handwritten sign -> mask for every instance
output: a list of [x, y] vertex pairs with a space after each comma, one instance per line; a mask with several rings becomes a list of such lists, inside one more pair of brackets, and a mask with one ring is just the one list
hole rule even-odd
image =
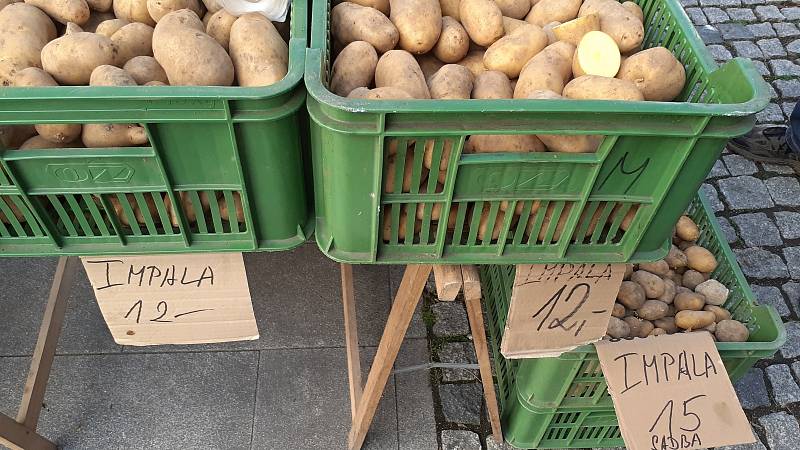
[[658, 450], [693, 449], [755, 442], [750, 425], [738, 401], [725, 368], [709, 333], [697, 332], [622, 340], [601, 341], [595, 344], [609, 391], [613, 400], [626, 446], [630, 450]]
[[625, 270], [625, 264], [548, 264], [544, 265], [518, 265], [504, 334], [500, 351], [508, 359], [555, 356], [584, 344], [594, 342], [602, 338], [607, 329], [611, 313]]
[[259, 335], [255, 320], [242, 253], [221, 254], [161, 255], [105, 257], [83, 257], [82, 262], [91, 283], [101, 311], [114, 339], [118, 344], [140, 346], [149, 345], [214, 343], [241, 340], [255, 340]]

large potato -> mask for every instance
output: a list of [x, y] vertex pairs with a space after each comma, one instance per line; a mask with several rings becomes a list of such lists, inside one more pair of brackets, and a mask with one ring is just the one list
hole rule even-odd
[[677, 237], [683, 240], [692, 242], [697, 240], [700, 236], [700, 232], [699, 228], [693, 220], [687, 216], [683, 215], [685, 216], [681, 216], [676, 224], [676, 228], [675, 230]]
[[484, 66], [490, 70], [496, 70], [504, 73], [510, 78], [517, 78], [526, 63], [548, 45], [547, 35], [538, 26], [529, 25], [517, 29], [512, 33], [501, 38], [489, 47], [484, 54]]
[[745, 325], [738, 321], [734, 320], [723, 320], [716, 323], [715, 335], [720, 342], [746, 342], [749, 337], [749, 331]]
[[502, 13], [498, 5], [490, 0], [461, 0], [459, 13], [461, 22], [472, 40], [477, 44], [481, 46], [488, 47], [503, 36], [505, 32]]
[[438, 40], [433, 49], [433, 53], [437, 59], [445, 63], [455, 63], [463, 59], [468, 54], [470, 41], [469, 36], [463, 26], [457, 20], [445, 15], [442, 19], [441, 33]]
[[651, 101], [673, 101], [683, 89], [686, 81], [685, 68], [669, 50], [663, 47], [654, 47], [634, 54], [627, 58], [621, 66], [617, 77], [633, 82], [643, 94], [645, 99]]
[[575, 49], [574, 45], [564, 42], [557, 42], [548, 46], [529, 60], [520, 73], [514, 92], [514, 98], [526, 98], [536, 90], [548, 90], [560, 95], [572, 74], [572, 61]]
[[530, 23], [542, 27], [551, 22], [556, 21], [563, 23], [567, 22], [576, 18], [581, 6], [581, 0], [541, 0], [532, 7], [525, 20]]
[[597, 14], [600, 18], [600, 30], [612, 37], [618, 45], [620, 52], [625, 53], [635, 49], [642, 43], [644, 36], [644, 29], [642, 21], [633, 13], [615, 0], [588, 0], [581, 7], [579, 13], [581, 17], [591, 14]]
[[92, 71], [98, 66], [115, 64], [117, 57], [117, 52], [115, 46], [109, 38], [98, 34], [82, 32], [65, 35], [48, 43], [42, 50], [42, 66], [60, 85], [85, 85], [89, 83]]
[[499, 7], [504, 17], [515, 19], [522, 19], [527, 15], [531, 8], [531, 4], [530, 0], [496, 0], [495, 2]]
[[87, 124], [83, 126], [82, 139], [84, 145], [88, 148], [125, 147], [142, 145], [146, 144], [148, 140], [145, 129], [143, 127], [131, 124]]
[[6, 86], [10, 85], [16, 72], [31, 67], [41, 67], [41, 52], [44, 46], [56, 36], [56, 29], [50, 18], [38, 8], [24, 3], [15, 3], [7, 6], [0, 11], [0, 84]]
[[409, 52], [402, 50], [391, 50], [382, 55], [378, 61], [375, 73], [375, 84], [377, 88], [390, 86], [399, 88], [413, 97], [420, 99], [430, 99], [430, 93], [424, 76], [417, 62]]
[[116, 66], [123, 66], [131, 59], [138, 56], [153, 56], [152, 43], [154, 29], [148, 25], [141, 23], [132, 23], [122, 27], [110, 37], [117, 51]]
[[343, 2], [333, 7], [331, 11], [331, 32], [335, 41], [344, 46], [354, 41], [362, 40], [368, 42], [381, 54], [395, 48], [399, 40], [399, 33], [395, 25], [383, 14], [373, 8], [361, 6], [350, 2]]
[[[537, 136], [545, 145], [549, 150], [554, 152], [583, 153], [595, 152], [602, 142], [604, 136], [598, 135], [569, 135], [547, 134], [538, 134]], [[531, 99], [548, 100], [562, 99], [563, 97], [552, 91], [548, 90], [535, 90], [529, 94], [527, 98]]]
[[684, 253], [686, 254], [688, 262], [688, 267], [702, 273], [710, 273], [714, 271], [718, 264], [714, 254], [702, 247], [695, 245], [685, 248]]
[[[36, 124], [35, 128], [40, 138], [55, 144], [63, 144], [75, 141], [81, 134], [81, 124]], [[13, 86], [18, 87], [33, 87], [58, 86], [57, 82], [46, 72], [38, 68], [30, 67], [16, 73], [13, 80]]]
[[25, 0], [26, 3], [39, 8], [51, 17], [62, 24], [66, 24], [70, 22], [82, 25], [88, 21], [90, 16], [90, 10], [86, 0]]
[[183, 9], [189, 9], [196, 13], [201, 18], [205, 13], [205, 6], [198, 0], [147, 0], [147, 9], [151, 17], [156, 23], [162, 19], [166, 14]]
[[[156, 26], [153, 37], [153, 52], [155, 58], [165, 71], [171, 85], [230, 86], [234, 79], [234, 66], [230, 56], [216, 40], [204, 33], [204, 27], [197, 15], [188, 10], [181, 10], [165, 15]], [[204, 61], [203, 65], [198, 68], [198, 61]]]
[[108, 65], [103, 65], [98, 67], [91, 73], [90, 86], [137, 86], [136, 82], [130, 74], [124, 70], [114, 66]]
[[164, 70], [152, 56], [139, 56], [131, 59], [124, 65], [123, 69], [140, 85], [144, 85], [150, 82], [156, 81], [167, 84], [169, 80]]
[[399, 34], [399, 47], [413, 54], [421, 54], [429, 52], [436, 44], [439, 39], [442, 28], [442, 17], [440, 5], [438, 0], [390, 0], [390, 19], [397, 29]]
[[267, 18], [260, 14], [253, 13], [242, 16], [235, 22], [231, 29], [229, 48], [231, 57], [235, 68], [236, 78], [240, 86], [269, 86], [279, 81], [285, 77], [288, 71], [289, 53], [288, 46], [272, 23]]
[[623, 281], [617, 294], [617, 301], [629, 309], [636, 310], [643, 306], [647, 299], [644, 289], [639, 283], [632, 281]]
[[[390, 12], [390, 0], [355, 0], [351, 2], [362, 6], [369, 7], [375, 9], [379, 11], [383, 14], [388, 17]], [[337, 1], [333, 3], [339, 3]]]
[[5, 33], [18, 34], [32, 38], [43, 45], [57, 37], [57, 31], [55, 26], [49, 16], [40, 9], [27, 3], [15, 3], [3, 8], [0, 12], [0, 33]]
[[484, 71], [474, 78], [472, 98], [477, 99], [510, 99], [513, 95], [513, 91], [510, 80], [504, 73], [497, 71]]
[[645, 99], [642, 94], [631, 81], [592, 75], [586, 75], [574, 79], [567, 84], [563, 90], [563, 95], [568, 98], [581, 99], [641, 101]]
[[95, 33], [111, 38], [113, 35], [115, 33], [123, 27], [131, 23], [126, 20], [122, 19], [112, 19], [101, 22], [96, 28]]
[[432, 99], [469, 99], [473, 88], [473, 77], [470, 71], [463, 66], [455, 64], [447, 64], [434, 74], [428, 81], [428, 85], [430, 93]]
[[221, 9], [211, 15], [206, 26], [206, 32], [223, 46], [224, 49], [228, 50], [229, 46], [230, 34], [233, 23], [239, 18], [230, 14], [225, 9]]
[[114, 0], [113, 4], [113, 8], [115, 16], [120, 19], [123, 19], [129, 22], [140, 22], [154, 27], [156, 23], [151, 16], [147, 8], [147, 0]]
[[345, 97], [357, 87], [369, 87], [372, 83], [378, 60], [377, 53], [372, 45], [364, 41], [354, 41], [346, 46], [339, 54], [333, 64], [330, 86], [330, 90], [337, 95]]

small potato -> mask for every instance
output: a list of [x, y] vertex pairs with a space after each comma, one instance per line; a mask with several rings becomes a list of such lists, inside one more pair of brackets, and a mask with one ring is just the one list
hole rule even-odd
[[513, 90], [509, 79], [504, 73], [497, 71], [484, 71], [474, 78], [473, 89], [471, 97], [475, 99], [510, 99], [513, 95]]
[[183, 9], [187, 9], [191, 10], [201, 18], [205, 13], [205, 6], [198, 0], [147, 0], [147, 9], [152, 19], [157, 23], [167, 14]]
[[415, 58], [420, 66], [421, 69], [426, 80], [442, 67], [445, 63], [435, 57], [432, 53], [421, 55], [415, 55]]
[[514, 19], [503, 15], [503, 22], [505, 33], [506, 35], [511, 33], [517, 29], [521, 27], [530, 24], [523, 20]]
[[[75, 141], [55, 143], [39, 135], [36, 135], [25, 141], [19, 148], [21, 150], [50, 149], [63, 148], [77, 148], [82, 147], [80, 143]], [[5, 219], [2, 212], [0, 212], [0, 217], [2, 217], [4, 223], [8, 223]]]
[[92, 11], [103, 13], [107, 13], [111, 11], [113, 4], [113, 0], [86, 0], [87, 4]]
[[688, 310], [698, 311], [703, 310], [706, 303], [704, 298], [701, 294], [693, 293], [687, 293], [683, 292], [676, 295], [673, 302], [675, 309], [679, 311]]
[[130, 59], [122, 68], [140, 85], [145, 85], [150, 82], [157, 81], [165, 84], [169, 82], [164, 70], [152, 56], [139, 56]]
[[271, 21], [260, 14], [252, 13], [240, 17], [234, 23], [231, 29], [229, 45], [229, 53], [235, 69], [235, 75], [239, 85], [245, 87], [258, 87], [272, 85], [283, 79], [288, 72], [289, 54], [288, 44], [284, 40]]
[[[460, 2], [462, 0], [440, 0], [440, 7], [442, 12], [442, 16], [449, 16], [451, 17], [460, 23], [460, 14], [459, 16]], [[388, 11], [384, 14], [388, 15]]]
[[117, 55], [115, 46], [109, 38], [98, 34], [82, 32], [62, 36], [48, 43], [42, 50], [42, 67], [61, 85], [88, 85], [92, 71], [97, 67], [105, 64], [114, 65]]
[[631, 337], [638, 337], [640, 329], [642, 325], [643, 320], [637, 317], [633, 316], [627, 316], [622, 319], [628, 326], [630, 330], [629, 335]]
[[455, 63], [463, 59], [468, 54], [470, 40], [469, 36], [463, 26], [457, 21], [449, 16], [442, 17], [441, 33], [438, 40], [433, 49], [433, 53], [437, 59], [445, 63]]
[[[369, 90], [366, 94], [364, 98], [372, 100], [408, 99], [413, 99], [413, 97], [405, 91], [399, 88], [391, 86], [381, 87]], [[356, 92], [359, 88], [353, 91]], [[349, 95], [352, 96], [353, 92]]]
[[677, 312], [675, 316], [675, 324], [680, 328], [686, 330], [698, 330], [706, 327], [715, 321], [715, 315], [711, 312], [705, 311], [683, 310]]
[[515, 19], [523, 19], [529, 12], [532, 6], [530, 0], [496, 0], [495, 2], [499, 7], [504, 17]]
[[620, 66], [617, 77], [633, 82], [642, 93], [645, 99], [649, 101], [672, 101], [680, 94], [684, 87], [686, 80], [685, 68], [669, 50], [663, 47], [654, 47], [636, 53], [626, 58], [625, 63]]
[[169, 86], [169, 84], [161, 81], [155, 80], [151, 81], [150, 81], [143, 84], [143, 86]]
[[673, 280], [667, 278], [663, 278], [665, 288], [664, 293], [656, 299], [668, 304], [672, 304], [676, 295], [676, 285]]
[[83, 25], [88, 21], [91, 13], [86, 0], [25, 0], [25, 3], [38, 7], [48, 15], [60, 23], [65, 24], [72, 22], [78, 25]]
[[[361, 6], [368, 7], [375, 9], [379, 11], [388, 17], [390, 13], [390, 0], [357, 0], [352, 2]], [[333, 2], [338, 3], [339, 1]]]
[[481, 46], [488, 47], [499, 39], [506, 33], [503, 24], [503, 15], [498, 5], [494, 2], [490, 0], [461, 0], [459, 8], [459, 14], [461, 22], [473, 42]]
[[671, 316], [667, 316], [660, 319], [654, 320], [655, 327], [665, 330], [669, 334], [678, 333], [679, 329], [675, 323], [675, 318]]
[[672, 245], [670, 249], [669, 253], [665, 258], [665, 260], [671, 269], [680, 269], [685, 268], [688, 264], [688, 259], [683, 251], [674, 245]]
[[683, 240], [692, 242], [696, 241], [699, 237], [700, 231], [698, 227], [692, 219], [687, 216], [683, 215], [679, 219], [676, 225], [676, 233], [679, 238]]
[[734, 320], [723, 320], [716, 323], [715, 337], [721, 342], [746, 342], [749, 337], [749, 331], [745, 325], [738, 321]]
[[619, 303], [615, 303], [612, 310], [612, 313], [611, 313], [613, 317], [622, 318], [627, 314], [627, 310], [626, 310], [625, 306]]
[[617, 295], [617, 301], [629, 309], [636, 310], [642, 307], [646, 300], [646, 295], [643, 287], [639, 283], [632, 281], [623, 281]]
[[624, 321], [615, 317], [611, 317], [608, 325], [607, 334], [613, 338], [625, 338], [630, 336], [631, 331], [629, 325]]
[[357, 87], [369, 87], [372, 83], [375, 71], [378, 61], [378, 55], [373, 46], [364, 41], [354, 41], [347, 45], [339, 54], [333, 64], [330, 86], [330, 90], [337, 95], [342, 96], [346, 96]]
[[730, 292], [728, 288], [717, 280], [710, 279], [701, 283], [695, 287], [695, 292], [704, 295], [708, 304], [716, 306], [721, 306], [726, 302]]
[[599, 15], [595, 14], [591, 14], [557, 25], [552, 28], [554, 37], [558, 41], [564, 41], [572, 44], [578, 46], [584, 36], [591, 31], [600, 31]]
[[33, 87], [54, 86], [58, 86], [57, 82], [46, 72], [40, 68], [30, 67], [17, 72], [12, 80], [12, 85], [15, 87]]
[[116, 66], [123, 66], [131, 59], [138, 56], [153, 56], [152, 42], [154, 29], [147, 25], [140, 23], [132, 23], [122, 27], [110, 37], [117, 50]]
[[464, 59], [460, 60], [457, 64], [467, 67], [472, 73], [474, 77], [477, 77], [479, 74], [488, 70], [484, 64], [484, 58], [485, 50], [471, 50]]
[[585, 75], [574, 79], [567, 84], [563, 90], [563, 95], [568, 98], [581, 99], [639, 101], [643, 101], [644, 97], [635, 85], [630, 81], [593, 75]]
[[442, 28], [442, 15], [439, 0], [390, 0], [390, 19], [397, 29], [399, 34], [398, 47], [413, 54], [423, 54], [429, 52], [438, 42]]
[[95, 33], [111, 38], [118, 30], [127, 25], [132, 23], [122, 19], [111, 19], [100, 23], [97, 27]]
[[130, 74], [124, 70], [111, 65], [103, 65], [97, 67], [92, 73], [90, 79], [90, 86], [136, 86], [137, 84]]
[[629, 263], [627, 264], [626, 265], [625, 270], [623, 278], [625, 280], [630, 280], [631, 275], [634, 271], [634, 265]]
[[655, 320], [663, 318], [667, 315], [669, 308], [667, 304], [657, 300], [647, 300], [642, 307], [637, 310], [638, 317], [647, 320]]
[[539, 152], [545, 151], [545, 147], [539, 139], [533, 135], [471, 135], [465, 145], [465, 149], [475, 153], [516, 153]]
[[529, 25], [520, 28], [498, 40], [487, 49], [484, 55], [484, 66], [490, 70], [496, 70], [504, 73], [510, 78], [517, 78], [527, 62], [548, 45], [547, 35], [538, 26]]
[[114, 20], [115, 18], [112, 12], [104, 12], [92, 11], [89, 19], [83, 26], [82, 24], [82, 29], [87, 32], [96, 32], [98, 26], [102, 23], [109, 20]]
[[237, 16], [233, 16], [224, 9], [221, 9], [211, 15], [206, 26], [206, 33], [215, 39], [227, 51], [229, 48], [230, 34], [233, 24], [238, 18]]
[[147, 6], [147, 0], [113, 0], [113, 7], [114, 13], [117, 18], [125, 20], [129, 22], [140, 22], [154, 27], [156, 23], [150, 15]]
[[691, 290], [695, 290], [696, 286], [705, 281], [705, 277], [699, 272], [690, 269], [684, 272], [682, 276], [682, 282], [683, 286]]
[[572, 61], [576, 47], [566, 42], [557, 42], [546, 47], [532, 58], [528, 62], [522, 69], [514, 93], [514, 98], [528, 98], [534, 92], [540, 90], [548, 90], [561, 95], [565, 85], [572, 75]]
[[334, 39], [343, 46], [358, 40], [369, 42], [380, 55], [395, 48], [399, 40], [399, 33], [396, 27], [389, 18], [375, 9], [358, 5], [350, 2], [343, 2], [333, 7], [331, 11], [331, 32]]
[[715, 322], [702, 329], [713, 334], [716, 330], [716, 322]]
[[651, 332], [649, 336], [656, 336], [665, 335], [667, 334], [666, 330], [665, 330], [661, 328], [654, 328]]
[[664, 294], [665, 290], [664, 281], [658, 276], [648, 272], [640, 270], [633, 272], [631, 280], [641, 285], [645, 292], [647, 298], [652, 299], [658, 298]]
[[431, 97], [425, 78], [417, 62], [411, 54], [404, 50], [390, 50], [381, 56], [377, 64], [375, 74], [375, 83], [376, 87], [385, 87], [390, 86], [399, 88], [409, 94], [414, 98], [423, 99], [430, 99]]
[[688, 262], [688, 267], [702, 273], [711, 273], [716, 269], [718, 264], [716, 258], [711, 252], [704, 248], [696, 245], [684, 249]]
[[719, 321], [731, 319], [731, 313], [727, 310], [721, 307], [709, 304], [706, 304], [702, 310], [707, 311], [714, 313], [716, 322], [721, 322]]
[[564, 23], [577, 18], [582, 1], [580, 0], [540, 0], [532, 7], [525, 20], [530, 23], [542, 27], [550, 22], [557, 21]]
[[622, 3], [623, 8], [624, 7], [641, 21], [644, 22], [644, 16], [642, 8], [636, 3], [632, 1], [626, 1]]
[[580, 7], [579, 16], [581, 17], [591, 14], [598, 14], [600, 18], [600, 30], [612, 37], [617, 44], [621, 53], [626, 53], [638, 47], [642, 42], [644, 38], [644, 27], [642, 21], [635, 15], [615, 0], [588, 0]]
[[694, 245], [694, 242], [686, 241], [681, 241], [677, 243], [678, 248], [682, 251], [684, 251], [689, 247], [690, 247]]
[[469, 99], [473, 88], [473, 77], [470, 71], [463, 66], [455, 64], [447, 64], [434, 74], [428, 81], [428, 85], [430, 93], [432, 99]]
[[669, 271], [669, 267], [666, 261], [663, 260], [659, 260], [654, 262], [648, 263], [639, 263], [639, 269], [655, 274], [662, 277], [667, 275]]
[[82, 139], [84, 145], [88, 148], [125, 147], [142, 145], [146, 144], [148, 140], [145, 129], [143, 127], [131, 124], [87, 124], [83, 126]]

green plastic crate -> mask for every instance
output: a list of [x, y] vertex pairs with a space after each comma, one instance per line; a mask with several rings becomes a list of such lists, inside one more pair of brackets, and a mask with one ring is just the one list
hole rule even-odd
[[[307, 121], [304, 110], [305, 90], [302, 84], [308, 25], [306, 0], [294, 0], [291, 7], [288, 75], [284, 79], [268, 87], [102, 87], [0, 88], [0, 125], [54, 123], [140, 123], [146, 128], [150, 144], [145, 147], [88, 149], [0, 150], [0, 212], [7, 220], [0, 220], [0, 255], [87, 255], [144, 253], [285, 250], [304, 243], [313, 231], [313, 216], [310, 190], [310, 158], [307, 147]], [[169, 220], [165, 197], [175, 206], [178, 195], [189, 199], [175, 227]], [[243, 220], [221, 214], [221, 199], [231, 206], [238, 194], [242, 200]], [[206, 210], [200, 206], [203, 193], [210, 198], [221, 197], [219, 202], [212, 201]], [[196, 223], [187, 219], [187, 214], [196, 214]], [[138, 220], [134, 216], [136, 208], [143, 212]]]
[[[730, 138], [750, 131], [755, 115], [768, 103], [768, 88], [750, 61], [737, 58], [718, 68], [677, 0], [637, 0], [646, 15], [645, 47], [663, 45], [671, 49], [687, 67], [687, 85], [676, 103], [556, 100], [445, 100], [371, 101], [338, 97], [327, 89], [331, 57], [329, 39], [329, 1], [315, 2], [306, 72], [315, 181], [316, 239], [322, 251], [335, 260], [354, 263], [448, 263], [617, 262], [658, 259], [667, 252], [666, 240], [677, 217], [684, 210]], [[461, 154], [465, 138], [474, 134], [536, 134], [605, 134], [605, 142], [595, 154], [542, 153], [516, 154]], [[610, 225], [585, 238], [572, 239], [586, 229], [581, 217], [590, 217], [597, 211]], [[398, 152], [394, 185], [384, 190], [390, 150]], [[480, 239], [478, 231], [483, 210], [488, 214], [487, 228], [499, 230], [498, 239]], [[421, 189], [424, 146], [432, 148], [433, 169]], [[517, 223], [511, 214], [500, 216], [502, 201], [509, 201], [512, 212], [521, 202], [523, 210]], [[430, 219], [434, 205], [443, 209], [438, 223], [445, 224], [455, 215], [452, 232]], [[411, 167], [412, 187], [404, 191], [400, 185], [406, 159]], [[623, 217], [633, 207], [639, 207], [627, 232], [620, 228]], [[444, 146], [453, 146], [446, 169], [437, 172]], [[560, 237], [555, 231], [556, 217], [566, 222]], [[555, 218], [543, 228], [547, 208]], [[529, 214], [536, 199], [542, 205], [535, 214]], [[419, 231], [414, 237], [402, 235], [402, 229]], [[534, 227], [531, 233], [524, 232], [530, 216]]]
[[[613, 406], [594, 346], [583, 346], [554, 358], [507, 360], [501, 356], [500, 347], [513, 286], [515, 266], [492, 265], [481, 267], [481, 276], [492, 348], [498, 381], [504, 433], [507, 441], [516, 448], [571, 448], [624, 446]], [[709, 208], [699, 196], [689, 207], [688, 213], [698, 225], [701, 231], [699, 243], [714, 253], [720, 264], [712, 276], [727, 286], [731, 292], [725, 307], [731, 311], [734, 318], [746, 324], [751, 331], [750, 341], [743, 343], [717, 343], [717, 347], [731, 379], [737, 380], [760, 359], [771, 357], [786, 340], [785, 329], [773, 306], [757, 306], [752, 292]]]

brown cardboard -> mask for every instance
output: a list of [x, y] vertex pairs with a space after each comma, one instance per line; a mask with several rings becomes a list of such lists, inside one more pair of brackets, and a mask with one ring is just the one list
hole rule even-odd
[[548, 264], [544, 265], [517, 265], [511, 300], [500, 352], [508, 359], [556, 356], [580, 345], [596, 342], [606, 333], [611, 313], [625, 270], [625, 264]]
[[595, 344], [609, 391], [613, 400], [624, 440], [628, 450], [694, 449], [756, 442], [710, 333], [693, 332], [614, 341], [602, 341]]
[[139, 346], [166, 344], [196, 344], [258, 339], [259, 335], [255, 320], [242, 253], [190, 254], [102, 257], [81, 257], [104, 318], [117, 344]]

